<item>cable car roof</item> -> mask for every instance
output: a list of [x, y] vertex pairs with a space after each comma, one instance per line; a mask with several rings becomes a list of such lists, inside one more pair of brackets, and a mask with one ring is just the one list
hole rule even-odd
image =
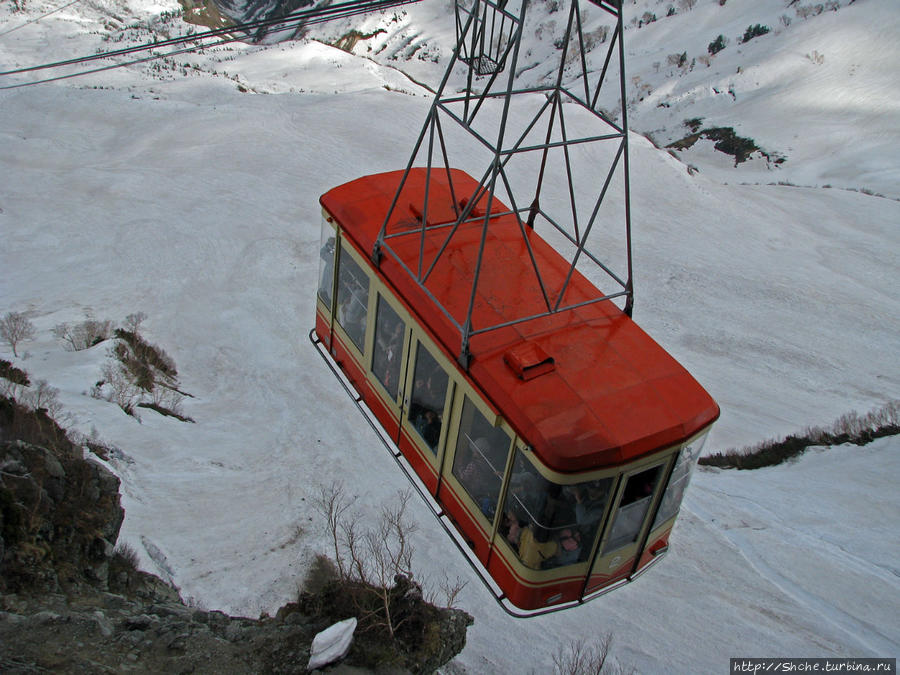
[[[471, 336], [468, 377], [549, 468], [565, 473], [619, 465], [690, 438], [716, 420], [720, 411], [711, 397], [682, 366], [609, 299]], [[412, 169], [400, 194], [393, 221], [386, 225], [390, 251], [382, 257], [378, 270], [450, 355], [459, 354], [461, 338], [459, 326], [467, 313], [482, 232], [483, 217], [461, 224], [447, 243], [452, 228], [433, 226], [457, 221], [453, 201], [475, 193], [477, 182], [460, 170], [432, 169], [424, 240], [421, 219], [428, 170]], [[472, 317], [473, 328], [497, 325], [548, 311], [522, 231], [515, 215], [501, 215], [490, 220]], [[404, 171], [365, 176], [330, 190], [319, 201], [365, 254], [371, 253]], [[524, 228], [546, 286], [561, 288], [570, 265], [535, 232]], [[601, 296], [593, 284], [576, 271], [566, 295], [567, 305]], [[418, 274], [420, 255], [426, 270], [446, 243], [424, 286], [456, 320], [451, 322], [406, 269]], [[494, 199], [492, 214], [509, 210]], [[474, 213], [487, 202], [483, 196]]]

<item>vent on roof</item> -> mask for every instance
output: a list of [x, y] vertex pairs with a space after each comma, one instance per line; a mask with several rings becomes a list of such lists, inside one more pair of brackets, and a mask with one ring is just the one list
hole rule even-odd
[[550, 356], [537, 344], [526, 341], [504, 352], [504, 361], [516, 375], [519, 379], [527, 381], [554, 370], [554, 359]]
[[[484, 215], [484, 211], [480, 208], [478, 206], [474, 206], [471, 211], [469, 215], [470, 218], [476, 218], [480, 217]], [[463, 198], [459, 200], [458, 205], [461, 212], [464, 211], [469, 202], [468, 198]]]
[[[423, 219], [423, 215], [422, 210], [416, 205], [410, 202], [408, 206], [410, 212], [418, 223], [421, 224]], [[433, 223], [427, 221], [426, 225], [432, 225]]]

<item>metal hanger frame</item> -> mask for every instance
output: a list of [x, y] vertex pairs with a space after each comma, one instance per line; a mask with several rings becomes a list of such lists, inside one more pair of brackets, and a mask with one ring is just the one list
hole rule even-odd
[[[591, 3], [611, 15], [613, 27], [600, 72], [589, 69], [580, 3], [586, 0], [571, 0], [554, 83], [540, 86], [517, 86], [517, 77], [527, 0], [515, 12], [508, 7], [509, 0], [456, 0], [457, 43], [371, 252], [376, 266], [386, 254], [398, 262], [460, 333], [458, 360], [464, 368], [468, 368], [470, 338], [482, 333], [602, 301], [618, 299], [629, 317], [633, 310], [633, 290], [630, 192], [622, 12], [618, 1], [598, 0]], [[514, 215], [529, 253], [531, 264], [545, 303], [542, 312], [487, 326], [473, 326], [472, 317], [483, 267], [486, 238], [491, 222], [504, 215]], [[466, 315], [461, 321], [454, 317], [425, 285], [461, 225], [481, 222], [481, 236]], [[611, 182], [619, 169], [624, 173], [624, 251], [627, 270], [622, 277], [586, 248]], [[472, 194], [458, 194], [451, 178], [445, 124], [450, 122], [465, 130], [491, 157]], [[575, 185], [570, 150], [575, 145], [607, 142], [616, 148], [607, 172], [600, 171], [590, 217], [583, 223], [578, 216]], [[574, 249], [566, 258], [570, 267], [560, 290], [549, 288], [536, 260], [528, 235], [539, 217], [564, 236]], [[399, 207], [400, 196], [425, 142], [426, 183], [418, 226], [391, 231], [390, 225]], [[541, 206], [541, 190], [550, 178], [546, 172], [550, 150], [562, 150], [571, 216], [571, 230]], [[617, 290], [579, 302], [567, 303], [565, 297], [579, 262], [593, 263], [610, 278]], [[510, 179], [510, 160], [525, 153], [541, 153], [534, 192], [517, 200]], [[434, 225], [428, 220], [432, 172], [445, 172], [456, 221]], [[521, 134], [512, 134], [509, 123], [511, 105], [525, 97], [543, 96], [543, 102]], [[597, 105], [602, 88], [617, 70], [620, 124]], [[419, 258], [411, 269], [391, 247], [393, 238], [419, 236]], [[566, 124], [568, 106], [587, 112], [596, 133], [572, 136]], [[489, 101], [501, 102], [502, 108], [494, 137], [484, 133], [475, 124], [486, 117], [489, 124], [497, 119], [484, 105]], [[449, 79], [459, 63], [466, 67], [466, 88], [459, 94], [447, 92]], [[444, 240], [433, 260], [425, 261], [425, 238], [441, 229]], [[494, 193], [501, 186], [509, 199], [509, 209], [500, 209]], [[567, 76], [567, 57], [574, 48], [579, 52], [572, 60], [578, 71]], [[542, 143], [531, 138], [543, 121], [547, 128]]]

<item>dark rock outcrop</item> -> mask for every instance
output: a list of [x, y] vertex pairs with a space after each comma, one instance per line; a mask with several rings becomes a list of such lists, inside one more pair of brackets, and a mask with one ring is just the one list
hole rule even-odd
[[[333, 622], [327, 598], [305, 594], [308, 602], [285, 604], [273, 618], [248, 619], [184, 606], [176, 589], [154, 576], [137, 570], [128, 552], [113, 549], [123, 520], [118, 478], [96, 462], [84, 459], [82, 448], [75, 445], [44, 411], [31, 411], [6, 398], [0, 397], [0, 673], [74, 672], [269, 673], [305, 673], [313, 636]], [[441, 610], [423, 602], [420, 597], [410, 599], [410, 613], [426, 619], [418, 628], [416, 644], [377, 644], [375, 655], [357, 647], [341, 668], [344, 672], [432, 672], [462, 650], [471, 616], [458, 610]]]

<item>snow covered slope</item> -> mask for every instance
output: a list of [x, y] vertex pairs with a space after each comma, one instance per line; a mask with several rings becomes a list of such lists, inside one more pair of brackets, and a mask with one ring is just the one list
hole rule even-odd
[[[0, 355], [58, 388], [72, 428], [121, 448], [111, 462], [123, 480], [124, 540], [136, 547], [144, 567], [172, 580], [198, 605], [251, 615], [273, 610], [294, 594], [310, 557], [325, 549], [325, 534], [311, 503], [321, 485], [339, 476], [367, 507], [387, 499], [405, 483], [306, 340], [313, 318], [318, 242], [318, 194], [343, 181], [404, 165], [429, 103], [424, 91], [396, 70], [315, 42], [259, 47], [234, 45], [170, 59], [165, 69], [146, 63], [53, 84], [0, 91], [0, 311], [27, 311], [39, 332], [18, 360], [1, 344]], [[900, 298], [897, 294], [900, 202], [847, 190], [734, 183], [758, 178], [705, 166], [691, 176], [682, 162], [636, 135], [631, 139], [637, 320], [693, 372], [724, 408], [708, 450], [757, 441], [900, 398]], [[608, 631], [615, 633], [614, 656], [644, 672], [722, 672], [730, 655], [895, 656], [900, 652], [897, 520], [898, 443], [892, 438], [864, 448], [835, 448], [807, 455], [798, 464], [749, 473], [701, 472], [692, 483], [669, 557], [636, 583], [577, 610], [526, 622], [509, 620], [473, 579], [460, 601], [476, 618], [468, 646], [447, 672], [521, 672], [523, 664], [545, 671], [559, 641]], [[87, 396], [107, 358], [105, 345], [70, 353], [51, 335], [54, 325], [91, 315], [119, 321], [136, 310], [147, 312], [143, 333], [175, 358], [193, 425], [142, 410], [140, 423], [109, 402]], [[175, 7], [137, 2], [80, 4], [16, 29], [55, 7], [36, 0], [22, 13], [0, 5], [0, 69], [92, 52], [106, 35], [137, 41], [142, 31], [108, 26], [114, 13], [122, 26], [141, 23], [184, 29], [160, 14]], [[884, 105], [855, 104], [876, 123], [869, 126], [828, 121], [890, 175], [898, 171], [897, 128], [880, 111], [899, 99], [886, 88]], [[420, 506], [417, 566], [426, 574], [470, 574]], [[896, 12], [881, 0], [861, 0], [789, 28], [858, 15], [863, 26], [890, 26]], [[717, 124], [744, 125], [763, 147], [785, 127], [747, 109]], [[844, 156], [824, 154], [811, 174], [844, 173], [851, 187], [869, 187]], [[881, 87], [862, 65], [828, 84], [852, 98], [857, 77]], [[666, 24], [660, 20], [626, 32], [630, 48]], [[730, 28], [709, 27], [732, 37], [750, 22], [765, 20], [746, 13]], [[874, 30], [868, 36], [885, 55], [897, 49]], [[45, 76], [39, 73], [0, 78], [0, 86]], [[773, 83], [775, 98], [793, 90], [789, 78]], [[703, 29], [692, 38], [700, 48], [715, 37]], [[728, 2], [728, 6], [772, 8], [785, 4]], [[676, 52], [659, 36], [657, 53]], [[653, 128], [681, 122], [681, 112]], [[646, 113], [637, 102], [632, 126]], [[690, 15], [710, 9], [699, 2]]]
[[[691, 134], [690, 119], [704, 128], [733, 128], [738, 136], [753, 140], [760, 150], [735, 169], [734, 158], [713, 150], [713, 142], [703, 140], [678, 158], [724, 182], [778, 183], [865, 190], [900, 199], [900, 177], [896, 161], [884, 158], [879, 146], [900, 144], [900, 80], [895, 72], [900, 53], [896, 38], [900, 29], [900, 17], [895, 0], [832, 0], [828, 2], [681, 0], [635, 0], [625, 3], [629, 120], [631, 127], [664, 147]], [[370, 38], [356, 41], [352, 52], [402, 69], [421, 81], [437, 83], [451, 56], [455, 35], [448, 19], [452, 3], [423, 1], [387, 15], [331, 23], [312, 28], [311, 35], [334, 44], [352, 28]], [[555, 75], [541, 66], [558, 48], [553, 44], [563, 36], [566, 20], [565, 6], [556, 0], [535, 0], [527, 10], [526, 37], [518, 68], [536, 83]], [[590, 34], [599, 26], [603, 10], [585, 5], [585, 33]], [[602, 68], [606, 45], [600, 41], [587, 58], [590, 70]], [[742, 43], [748, 28], [759, 25], [769, 32]], [[709, 46], [721, 36], [725, 46], [713, 55]]]

